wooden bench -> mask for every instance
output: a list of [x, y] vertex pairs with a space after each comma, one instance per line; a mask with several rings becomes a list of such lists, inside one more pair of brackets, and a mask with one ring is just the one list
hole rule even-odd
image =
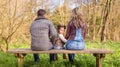
[[24, 49], [16, 49], [8, 50], [8, 53], [14, 53], [18, 60], [18, 67], [23, 67], [23, 60], [25, 55], [28, 54], [38, 53], [39, 54], [44, 54], [57, 53], [66, 53], [66, 54], [70, 53], [71, 55], [71, 53], [80, 54], [94, 54], [92, 55], [96, 57], [96, 67], [102, 67], [102, 58], [106, 57], [105, 56], [105, 54], [111, 54], [114, 52], [112, 50], [100, 49], [91, 49], [77, 50], [55, 50], [41, 51], [32, 51], [31, 49], [27, 49], [23, 48]]

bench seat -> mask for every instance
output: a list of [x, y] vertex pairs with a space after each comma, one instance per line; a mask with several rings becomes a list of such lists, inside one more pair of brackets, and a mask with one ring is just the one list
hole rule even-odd
[[28, 54], [38, 53], [39, 54], [45, 54], [56, 53], [60, 53], [58, 54], [62, 53], [66, 53], [69, 54], [67, 53], [71, 54], [73, 53], [76, 54], [93, 54], [96, 58], [96, 67], [102, 67], [102, 60], [101, 59], [105, 57], [105, 54], [111, 54], [114, 52], [112, 50], [102, 49], [91, 49], [77, 50], [69, 50], [61, 49], [63, 50], [58, 50], [52, 49], [54, 50], [40, 51], [34, 51], [29, 48], [19, 48], [17, 49], [12, 49], [7, 51], [8, 53], [12, 53], [15, 54], [15, 55], [18, 59], [18, 67], [23, 67], [23, 60], [25, 55]]

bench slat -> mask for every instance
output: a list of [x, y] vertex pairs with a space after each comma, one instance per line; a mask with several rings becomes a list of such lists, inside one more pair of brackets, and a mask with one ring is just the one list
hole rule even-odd
[[114, 52], [112, 50], [102, 49], [91, 49], [77, 50], [63, 50], [65, 49], [61, 50], [56, 50], [52, 49], [54, 50], [41, 51], [34, 51], [29, 48], [21, 48], [23, 49], [20, 48], [18, 49], [16, 49], [8, 50], [8, 53], [32, 53], [30, 54], [35, 53], [45, 53], [43, 54], [48, 53], [48, 54], [51, 53], [75, 53], [76, 54], [81, 53], [85, 53], [83, 54], [88, 53], [99, 53], [112, 54]]

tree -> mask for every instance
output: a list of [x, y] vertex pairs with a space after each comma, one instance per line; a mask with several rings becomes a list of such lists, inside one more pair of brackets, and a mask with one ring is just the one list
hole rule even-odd
[[[11, 8], [10, 10], [11, 6], [10, 8], [11, 4], [11, 2], [13, 1], [9, 0], [5, 1], [8, 2], [9, 7], [6, 6], [8, 5], [4, 5], [4, 7], [0, 9], [4, 10], [0, 13], [2, 14], [1, 17], [1, 24], [0, 22], [1, 26], [0, 32], [1, 31], [0, 33], [1, 41], [3, 41], [4, 44], [6, 44], [6, 48], [4, 48], [1, 44], [0, 46], [3, 51], [4, 49], [4, 51], [9, 49], [9, 43], [11, 39], [11, 38], [13, 35], [15, 33], [22, 23], [23, 18], [21, 18], [20, 19], [21, 15], [17, 16], [16, 12], [17, 8], [17, 0], [15, 0], [14, 7], [13, 5], [14, 9], [12, 11], [14, 12], [10, 12]], [[22, 20], [18, 22], [15, 21], [18, 20]], [[5, 8], [7, 9], [4, 9]]]
[[106, 31], [107, 19], [110, 12], [110, 9], [112, 0], [107, 0], [106, 3], [104, 11], [103, 22], [102, 20], [103, 23], [101, 35], [101, 41], [104, 42], [105, 40]]
[[50, 17], [50, 18], [54, 23], [56, 27], [58, 24], [67, 25], [68, 21], [69, 21], [71, 16], [70, 17], [71, 13], [70, 11], [71, 9], [70, 8], [67, 0], [65, 0], [64, 4], [62, 5], [64, 6], [57, 7]]

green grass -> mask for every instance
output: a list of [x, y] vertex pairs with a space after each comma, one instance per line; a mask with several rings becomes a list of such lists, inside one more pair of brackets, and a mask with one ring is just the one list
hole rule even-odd
[[[32, 54], [27, 54], [29, 55], [25, 56], [24, 61], [24, 67], [95, 67], [95, 57], [91, 54], [77, 54], [75, 58], [75, 62], [73, 63], [68, 62], [68, 60], [66, 60], [62, 59], [62, 54], [57, 55], [59, 56], [59, 60], [51, 63], [49, 61], [49, 55], [47, 54], [40, 54], [40, 62], [38, 64], [34, 63]], [[95, 42], [87, 42], [86, 44], [86, 48], [101, 48], [110, 49], [114, 51], [114, 54], [107, 54], [105, 58], [102, 61], [102, 63], [103, 67], [120, 67], [120, 42], [115, 42], [109, 41], [105, 43]], [[0, 53], [0, 67], [17, 67], [17, 60], [14, 56], [13, 54], [9, 54], [1, 52]], [[11, 45], [10, 49], [11, 47], [11, 49], [16, 48], [27, 48], [31, 46], [24, 44], [14, 44], [16, 45]]]

